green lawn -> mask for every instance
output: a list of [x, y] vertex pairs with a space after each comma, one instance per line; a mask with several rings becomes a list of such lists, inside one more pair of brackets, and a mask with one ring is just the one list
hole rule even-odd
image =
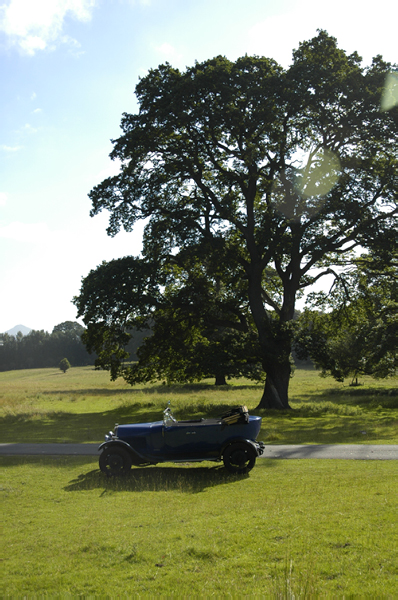
[[108, 373], [86, 368], [71, 368], [65, 375], [57, 369], [41, 369], [0, 373], [1, 429], [1, 442], [100, 442], [107, 431], [117, 422], [160, 420], [163, 409], [169, 400], [178, 418], [218, 415], [227, 407], [242, 404], [263, 417], [263, 426], [259, 438], [267, 443], [398, 443], [398, 379], [376, 381], [364, 377], [362, 386], [354, 388], [330, 379], [321, 379], [316, 371], [297, 370], [291, 382], [290, 396], [293, 410], [285, 413], [254, 410], [261, 397], [262, 387], [246, 380], [234, 380], [226, 387], [216, 388], [210, 380], [198, 384], [169, 386], [155, 385], [143, 385], [132, 388], [120, 380], [110, 383]]
[[2, 484], [5, 559], [3, 597], [34, 597], [43, 595], [115, 597], [124, 594], [131, 597], [159, 595], [165, 597], [220, 596], [264, 596], [279, 598], [348, 597], [375, 597], [394, 598], [398, 589], [397, 514], [398, 486], [394, 461], [260, 460], [249, 476], [235, 477], [227, 474], [223, 468], [212, 464], [135, 468], [126, 479], [108, 479], [99, 472], [96, 461], [89, 458], [3, 457]]
[[[333, 597], [394, 597], [398, 588], [397, 521], [398, 480], [395, 461], [259, 460], [247, 477], [230, 476], [221, 465], [210, 463], [133, 468], [127, 479], [108, 479], [100, 473], [95, 457], [2, 457], [2, 496], [4, 531], [4, 597], [71, 596], [216, 596], [294, 598]], [[148, 385], [131, 388], [122, 381], [110, 383], [107, 373], [81, 368], [62, 373], [51, 369], [0, 373], [2, 442], [56, 442], [103, 441], [103, 435], [117, 422], [158, 420], [169, 399], [178, 418], [218, 414], [231, 405], [247, 404], [253, 414], [261, 396], [261, 387], [244, 380], [234, 381], [226, 388], [215, 388], [212, 381], [187, 386]], [[398, 443], [397, 380], [375, 382], [367, 379], [359, 389], [320, 378], [315, 371], [297, 371], [291, 385], [292, 412], [260, 412], [264, 419], [260, 438], [269, 443]]]

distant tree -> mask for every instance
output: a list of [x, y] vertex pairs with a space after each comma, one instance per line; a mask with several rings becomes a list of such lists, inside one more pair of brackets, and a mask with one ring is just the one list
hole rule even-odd
[[7, 334], [3, 334], [3, 343], [0, 347], [0, 371], [36, 368], [56, 367], [64, 356], [68, 356], [74, 366], [80, 366], [94, 363], [94, 357], [90, 357], [81, 339], [81, 335], [84, 329], [79, 323], [65, 322], [55, 327], [52, 333], [41, 331], [33, 330], [27, 335], [22, 335], [11, 336]]
[[18, 368], [18, 352], [19, 348], [15, 337], [6, 333], [2, 334], [2, 343], [0, 346], [0, 371], [12, 370]]
[[51, 336], [51, 344], [53, 356], [60, 360], [63, 356], [67, 355], [74, 366], [89, 364], [93, 362], [86, 350], [81, 338], [84, 331], [84, 327], [76, 322], [67, 321], [54, 326]]
[[24, 336], [19, 345], [19, 362], [22, 366], [19, 368], [39, 368], [52, 362], [53, 358], [51, 355], [49, 343], [50, 341], [50, 334], [43, 330], [32, 330], [28, 335]]
[[84, 331], [84, 327], [77, 322], [67, 321], [54, 326], [52, 333], [59, 333], [70, 334], [75, 337], [80, 339], [80, 338]]
[[63, 371], [65, 373], [71, 366], [67, 358], [63, 358], [60, 362], [59, 365], [59, 369]]

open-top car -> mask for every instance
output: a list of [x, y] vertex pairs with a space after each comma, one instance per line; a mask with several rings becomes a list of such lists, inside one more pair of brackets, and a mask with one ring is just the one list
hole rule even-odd
[[261, 428], [261, 417], [249, 415], [247, 408], [243, 406], [231, 410], [218, 418], [206, 418], [178, 421], [173, 415], [169, 406], [164, 411], [162, 421], [143, 423], [118, 425], [105, 436], [105, 442], [98, 447], [101, 452], [99, 463], [101, 471], [108, 475], [125, 475], [132, 466], [145, 466], [165, 462], [183, 462], [222, 461], [227, 469], [233, 473], [246, 473], [254, 467], [256, 458], [264, 452], [264, 443], [255, 441]]

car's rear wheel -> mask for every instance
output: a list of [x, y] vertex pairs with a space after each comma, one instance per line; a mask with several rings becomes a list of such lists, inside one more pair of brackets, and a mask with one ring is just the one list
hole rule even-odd
[[132, 461], [129, 452], [122, 448], [118, 447], [109, 447], [104, 449], [99, 458], [99, 465], [102, 472], [109, 476], [122, 476], [127, 474], [131, 470]]
[[256, 456], [254, 449], [247, 444], [243, 443], [233, 443], [224, 450], [223, 457], [224, 465], [229, 472], [234, 473], [243, 474], [248, 472], [255, 466]]

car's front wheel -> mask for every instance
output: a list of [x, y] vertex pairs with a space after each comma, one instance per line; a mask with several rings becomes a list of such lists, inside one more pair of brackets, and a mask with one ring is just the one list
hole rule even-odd
[[243, 443], [233, 443], [224, 450], [223, 457], [224, 465], [228, 471], [232, 473], [243, 474], [248, 472], [255, 466], [256, 456], [254, 449], [247, 444]]
[[99, 465], [102, 472], [109, 476], [121, 476], [125, 475], [130, 471], [132, 463], [131, 456], [125, 449], [118, 447], [109, 447], [104, 449], [99, 458]]

